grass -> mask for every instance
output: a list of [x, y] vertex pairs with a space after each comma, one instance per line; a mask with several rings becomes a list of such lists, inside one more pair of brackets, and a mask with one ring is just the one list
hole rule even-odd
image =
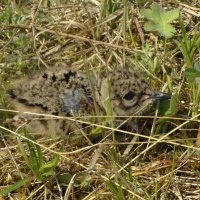
[[[199, 28], [199, 3], [188, 1], [163, 1], [152, 6], [151, 1], [113, 1], [109, 0], [80, 2], [80, 1], [64, 3], [58, 0], [46, 1], [13, 1], [5, 0], [0, 3], [0, 92], [0, 104], [1, 108], [0, 127], [1, 140], [0, 145], [0, 190], [1, 198], [11, 199], [16, 197], [20, 199], [142, 199], [200, 199], [199, 185], [200, 163], [198, 147], [194, 145], [199, 128], [199, 99], [200, 95], [199, 76], [200, 69], [199, 52], [200, 45]], [[112, 132], [117, 131], [114, 126], [113, 119], [111, 106], [109, 101], [104, 104], [108, 116], [102, 116], [97, 123], [94, 117], [87, 119], [83, 116], [78, 119], [70, 118], [78, 123], [90, 124], [90, 130], [91, 134], [101, 133], [105, 138], [99, 143], [81, 144], [80, 138], [68, 144], [62, 137], [48, 138], [42, 135], [37, 137], [29, 137], [22, 131], [17, 131], [6, 121], [14, 115], [15, 111], [8, 111], [9, 107], [6, 101], [6, 89], [13, 80], [35, 71], [58, 66], [66, 64], [71, 68], [82, 71], [88, 75], [91, 70], [96, 74], [105, 73], [110, 70], [125, 65], [144, 71], [152, 86], [159, 90], [167, 90], [174, 95], [170, 101], [155, 105], [145, 114], [148, 116], [134, 116], [138, 118], [139, 129], [137, 133], [123, 131], [119, 134], [138, 135], [139, 139], [126, 157], [122, 156], [130, 141], [118, 141]], [[158, 9], [161, 17], [167, 15], [165, 10], [170, 11], [174, 14], [173, 20], [164, 22], [155, 27], [155, 20], [151, 20], [148, 14], [153, 15], [153, 9]], [[85, 134], [84, 128], [79, 135]], [[177, 8], [181, 14], [177, 17]], [[109, 135], [113, 135], [110, 139], [105, 139]], [[106, 123], [109, 119], [111, 123]]]

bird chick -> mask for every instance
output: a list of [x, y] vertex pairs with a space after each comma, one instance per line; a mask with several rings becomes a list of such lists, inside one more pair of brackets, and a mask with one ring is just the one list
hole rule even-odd
[[[9, 100], [12, 107], [22, 113], [26, 111], [30, 112], [55, 115], [60, 116], [76, 117], [85, 116], [90, 116], [95, 114], [95, 106], [97, 106], [100, 112], [105, 115], [106, 111], [106, 106], [105, 102], [109, 100], [111, 104], [113, 116], [128, 116], [141, 114], [149, 104], [156, 100], [169, 99], [170, 95], [152, 90], [144, 76], [130, 68], [123, 69], [120, 69], [110, 72], [98, 80], [92, 75], [90, 77], [80, 72], [66, 69], [62, 69], [55, 71], [47, 71], [43, 74], [39, 73], [31, 78], [26, 78], [13, 83], [13, 84], [8, 91]], [[69, 121], [66, 119], [51, 119], [45, 120], [44, 118], [30, 119], [27, 123], [25, 127], [34, 133], [37, 132], [41, 134], [46, 133], [50, 134], [55, 133], [62, 133], [67, 134], [71, 131], [73, 131], [78, 128], [77, 123]], [[29, 119], [31, 117], [26, 115], [25, 118]]]

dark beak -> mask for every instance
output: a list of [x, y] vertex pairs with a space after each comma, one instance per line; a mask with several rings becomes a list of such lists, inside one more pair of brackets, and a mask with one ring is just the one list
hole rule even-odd
[[161, 92], [153, 91], [151, 97], [153, 100], [167, 100], [171, 98], [171, 95], [167, 93]]

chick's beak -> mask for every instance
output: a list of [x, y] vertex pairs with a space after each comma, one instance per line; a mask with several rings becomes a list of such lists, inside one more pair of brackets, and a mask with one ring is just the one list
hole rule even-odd
[[171, 95], [167, 93], [161, 92], [153, 91], [151, 97], [153, 100], [167, 100], [171, 98]]

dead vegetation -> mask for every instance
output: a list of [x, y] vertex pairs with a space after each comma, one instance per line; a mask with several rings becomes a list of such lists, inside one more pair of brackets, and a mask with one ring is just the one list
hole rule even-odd
[[[163, 22], [163, 27], [167, 30], [174, 27], [175, 31], [170, 31], [170, 36], [156, 28], [151, 31], [145, 31], [145, 23], [149, 22], [145, 15], [143, 9], [151, 9], [152, 1], [113, 1], [109, 0], [71, 1], [64, 3], [58, 0], [46, 1], [24, 1], [1, 1], [0, 6], [0, 69], [1, 111], [0, 174], [0, 199], [104, 199], [179, 199], [200, 199], [200, 187], [199, 128], [199, 106], [200, 88], [199, 83], [200, 63], [199, 59], [200, 37], [199, 27], [200, 11], [199, 1], [163, 1], [157, 4], [167, 11], [178, 9], [182, 15], [172, 21]], [[119, 133], [124, 134], [139, 135], [139, 140], [134, 145], [133, 149], [124, 158], [123, 153], [130, 142], [116, 141], [109, 137], [116, 129], [105, 124], [95, 124], [91, 121], [92, 133], [102, 134], [103, 138], [100, 142], [82, 143], [82, 137], [67, 144], [66, 139], [59, 137], [47, 138], [43, 136], [33, 137], [28, 135], [24, 130], [16, 130], [5, 121], [17, 111], [8, 110], [5, 92], [12, 80], [26, 74], [34, 73], [34, 71], [63, 66], [85, 72], [89, 69], [94, 71], [97, 75], [118, 67], [127, 65], [145, 71], [149, 80], [154, 87], [160, 90], [167, 90], [174, 95], [171, 101], [154, 105], [147, 114], [149, 116], [137, 116], [139, 125], [139, 133], [132, 133], [125, 130]], [[84, 123], [85, 117], [77, 119], [69, 119]], [[173, 27], [168, 27], [170, 22]]]

